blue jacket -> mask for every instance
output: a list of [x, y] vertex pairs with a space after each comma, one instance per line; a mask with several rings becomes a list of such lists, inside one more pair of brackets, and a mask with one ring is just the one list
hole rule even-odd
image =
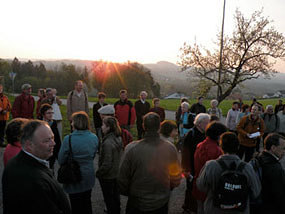
[[[79, 164], [82, 177], [82, 181], [80, 183], [72, 184], [64, 184], [63, 187], [66, 192], [70, 194], [84, 192], [93, 188], [95, 184], [95, 170], [93, 161], [98, 147], [98, 140], [97, 136], [88, 130], [76, 130], [71, 134], [71, 142], [73, 157]], [[58, 155], [58, 160], [59, 164], [63, 164], [67, 159], [69, 148], [68, 140], [69, 136], [68, 134], [64, 139]]]

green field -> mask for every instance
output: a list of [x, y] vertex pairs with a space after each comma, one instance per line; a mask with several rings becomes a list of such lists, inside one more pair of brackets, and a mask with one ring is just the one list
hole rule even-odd
[[[161, 107], [165, 108], [166, 110], [175, 111], [178, 107], [180, 103], [180, 99], [170, 99], [166, 100], [161, 100], [160, 103]], [[66, 106], [63, 105], [60, 107], [63, 118], [63, 136], [64, 136], [70, 133], [70, 126], [69, 122], [66, 117]], [[226, 115], [228, 111], [231, 107], [234, 100], [224, 100], [219, 106], [222, 110], [224, 116], [227, 116]], [[264, 108], [268, 105], [270, 104], [274, 106], [277, 104], [279, 99], [265, 99], [261, 100], [257, 100], [263, 104]], [[113, 104], [119, 99], [117, 98], [107, 98], [106, 97], [105, 102], [109, 104]], [[204, 100], [204, 104], [207, 110], [210, 106], [210, 101], [212, 100]], [[135, 140], [137, 136], [136, 129], [134, 126], [131, 131], [134, 138]], [[92, 125], [93, 123], [93, 113], [91, 109], [90, 110], [90, 121]], [[98, 99], [92, 97], [88, 99], [91, 102], [97, 102]], [[13, 96], [9, 96], [9, 99], [11, 103], [13, 103], [15, 98]], [[246, 100], [242, 102], [246, 103], [244, 104], [251, 104], [251, 100]], [[190, 105], [194, 104], [198, 100], [190, 100]], [[129, 99], [133, 102], [137, 101], [135, 100], [137, 99]], [[148, 99], [152, 107], [152, 100]], [[62, 99], [66, 99], [66, 97], [62, 96], [61, 97]], [[285, 99], [283, 99], [283, 104], [285, 100]], [[91, 131], [94, 131], [93, 127]], [[10, 118], [11, 120], [11, 116], [10, 114]]]

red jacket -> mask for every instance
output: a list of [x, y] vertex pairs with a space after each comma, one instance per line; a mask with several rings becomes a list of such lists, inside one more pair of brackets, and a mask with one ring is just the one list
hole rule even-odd
[[8, 144], [4, 152], [3, 158], [4, 160], [4, 167], [6, 166], [9, 160], [18, 154], [21, 150], [21, 146], [20, 142], [16, 142], [14, 145], [10, 144]]
[[120, 125], [120, 126], [125, 125], [132, 125], [135, 123], [136, 117], [135, 109], [131, 101], [130, 101], [126, 99], [123, 103], [121, 100], [117, 101], [114, 105], [115, 111], [115, 115]]
[[218, 142], [207, 137], [204, 141], [198, 144], [195, 152], [194, 159], [195, 174], [194, 179], [192, 195], [198, 200], [203, 201], [205, 201], [206, 197], [206, 194], [198, 190], [197, 186], [196, 185], [196, 181], [199, 175], [201, 170], [207, 161], [216, 159], [221, 155], [223, 154], [222, 149], [219, 147]]
[[25, 95], [23, 92], [22, 94], [16, 97], [12, 108], [12, 114], [13, 118], [18, 118], [18, 117], [30, 119], [33, 119], [33, 114], [35, 103], [34, 98], [30, 95]]

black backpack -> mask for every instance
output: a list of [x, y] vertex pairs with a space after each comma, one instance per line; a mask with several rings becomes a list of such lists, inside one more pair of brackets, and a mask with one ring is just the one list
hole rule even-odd
[[247, 201], [249, 196], [249, 189], [248, 185], [247, 178], [242, 172], [242, 171], [246, 164], [245, 162], [241, 162], [237, 167], [234, 161], [229, 168], [222, 159], [218, 159], [217, 162], [221, 167], [223, 171], [219, 178], [217, 186], [214, 192], [214, 205], [219, 208], [223, 210], [244, 211], [247, 205]]

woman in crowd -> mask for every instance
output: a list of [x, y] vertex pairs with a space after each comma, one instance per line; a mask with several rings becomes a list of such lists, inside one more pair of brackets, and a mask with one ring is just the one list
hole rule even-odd
[[40, 110], [42, 102], [42, 99], [43, 101], [46, 97], [46, 90], [41, 88], [39, 89], [38, 90], [38, 94], [37, 94], [39, 98], [37, 102], [36, 113], [37, 119], [40, 119]]
[[82, 111], [72, 114], [72, 126], [74, 131], [69, 135], [65, 136], [65, 137], [59, 152], [58, 159], [59, 164], [65, 163], [67, 159], [69, 151], [69, 141], [70, 139], [73, 155], [73, 159], [79, 163], [82, 179], [79, 183], [67, 184], [63, 184], [63, 188], [69, 195], [72, 210], [72, 214], [92, 214], [91, 195], [92, 189], [95, 184], [95, 178], [94, 159], [97, 151], [98, 145], [98, 140], [97, 136], [90, 131], [90, 123], [88, 115], [85, 112]]
[[8, 161], [15, 156], [21, 151], [21, 144], [20, 142], [21, 130], [24, 125], [28, 120], [23, 118], [17, 118], [10, 121], [6, 129], [6, 137], [8, 144], [4, 152], [3, 159], [4, 157], [4, 167], [6, 166]]
[[218, 101], [214, 99], [215, 100], [211, 100], [211, 108], [208, 109], [207, 113], [210, 115], [214, 115], [218, 117], [220, 120], [222, 117], [222, 110], [216, 106], [218, 106]]
[[172, 143], [174, 143], [176, 138], [178, 134], [178, 130], [177, 126], [175, 122], [170, 120], [166, 120], [161, 123], [160, 134], [161, 134], [161, 138], [168, 141]]
[[153, 105], [154, 107], [150, 109], [150, 112], [154, 112], [156, 113], [160, 116], [160, 120], [162, 123], [165, 119], [165, 112], [164, 108], [160, 107], [160, 99], [158, 98], [154, 98], [153, 101]]
[[117, 178], [119, 170], [119, 165], [121, 157], [123, 150], [123, 145], [121, 137], [121, 130], [118, 122], [116, 118], [108, 116], [103, 119], [102, 128], [103, 135], [104, 135], [101, 147], [99, 159], [99, 164], [98, 162], [99, 167], [96, 173], [96, 175], [99, 180], [103, 194], [105, 203], [107, 208], [107, 214], [120, 214], [120, 196], [117, 184]]
[[54, 168], [54, 164], [56, 160], [57, 158], [58, 160], [58, 153], [60, 149], [61, 145], [61, 140], [57, 127], [57, 122], [52, 119], [54, 114], [52, 106], [48, 104], [43, 104], [40, 109], [40, 118], [48, 123], [54, 135], [54, 140], [56, 144], [53, 151], [53, 155], [49, 158], [49, 164], [51, 169], [53, 170]]

